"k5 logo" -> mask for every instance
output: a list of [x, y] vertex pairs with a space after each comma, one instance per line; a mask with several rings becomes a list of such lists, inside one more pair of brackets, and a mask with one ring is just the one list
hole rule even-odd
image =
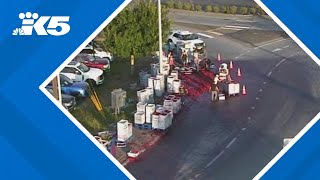
[[[70, 27], [68, 23], [70, 17], [68, 16], [40, 16], [36, 13], [32, 13], [29, 12], [25, 13], [20, 13], [18, 17], [22, 20], [22, 24], [21, 28], [18, 28], [14, 29], [12, 35], [32, 35], [33, 31], [34, 29], [36, 33], [38, 35], [46, 35], [61, 36], [66, 34], [70, 31]], [[48, 22], [49, 20], [49, 22], [46, 28], [43, 26]]]

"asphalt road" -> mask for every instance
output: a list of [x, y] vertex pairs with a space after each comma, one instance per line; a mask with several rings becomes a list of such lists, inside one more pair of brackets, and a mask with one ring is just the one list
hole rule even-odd
[[233, 26], [235, 26], [241, 29], [245, 28], [261, 30], [283, 31], [282, 30], [274, 21], [270, 20], [270, 18], [266, 16], [262, 17], [261, 16], [241, 15], [237, 15], [217, 14], [213, 13], [199, 12], [179, 10], [170, 10], [170, 11], [169, 15], [174, 23], [190, 23], [195, 22], [197, 25], [216, 26], [227, 29]]
[[[247, 86], [247, 95], [231, 98], [224, 102], [210, 103], [208, 92], [202, 95], [177, 117], [177, 122], [167, 136], [162, 139], [160, 143], [147, 152], [136, 162], [128, 165], [127, 169], [138, 179], [221, 179], [225, 180], [232, 179], [252, 179], [282, 148], [284, 138], [293, 137], [319, 112], [320, 96], [320, 82], [316, 79], [320, 76], [319, 66], [310, 59], [307, 54], [290, 39], [275, 35], [259, 40], [243, 41], [231, 38], [238, 33], [250, 40], [251, 32], [243, 33], [247, 30], [241, 30], [228, 34], [218, 35], [210, 33], [210, 38], [204, 38], [208, 48], [209, 56], [216, 57], [218, 51], [225, 61], [233, 59], [236, 67], [241, 67], [243, 76], [239, 78], [235, 77], [235, 70], [232, 71], [234, 79]], [[257, 37], [270, 33], [270, 26], [267, 25], [265, 30], [256, 30]], [[196, 32], [206, 33], [206, 29], [191, 28]], [[219, 24], [210, 24], [219, 28]], [[191, 18], [187, 15], [186, 19]], [[274, 27], [272, 31], [278, 28]]]

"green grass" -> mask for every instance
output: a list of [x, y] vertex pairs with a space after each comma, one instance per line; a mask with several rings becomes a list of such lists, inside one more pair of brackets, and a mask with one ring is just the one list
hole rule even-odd
[[130, 84], [134, 83], [138, 83], [138, 72], [143, 69], [148, 71], [152, 62], [151, 58], [139, 59], [134, 66], [134, 70], [131, 74], [131, 67], [130, 63], [129, 59], [118, 59], [114, 61], [111, 65], [111, 71], [105, 73], [105, 81], [102, 85], [94, 87], [104, 109], [102, 114], [96, 110], [89, 97], [80, 101], [77, 108], [70, 113], [92, 134], [97, 134], [97, 132], [109, 129], [109, 125], [118, 121], [122, 119], [126, 119], [133, 123], [133, 117], [132, 112], [135, 111], [136, 103], [128, 104], [126, 108], [122, 110], [119, 115], [114, 115], [110, 107], [111, 105], [111, 93], [113, 89], [121, 88], [127, 91], [127, 99], [132, 99], [136, 100], [136, 91], [129, 89]]

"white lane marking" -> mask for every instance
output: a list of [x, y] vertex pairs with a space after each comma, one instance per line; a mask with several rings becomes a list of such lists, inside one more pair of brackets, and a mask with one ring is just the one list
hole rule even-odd
[[246, 119], [251, 120], [251, 117], [250, 116]]
[[[289, 38], [285, 39], [281, 38], [277, 38], [279, 39], [274, 40], [258, 46], [252, 49], [256, 49], [255, 50], [263, 47], [266, 46], [276, 43], [287, 40], [289, 40]], [[236, 59], [240, 58], [242, 56], [247, 54], [251, 52], [252, 51], [248, 50], [247, 51], [241, 54], [234, 58]]]
[[259, 100], [261, 98], [257, 97], [256, 96], [256, 100]]
[[251, 109], [254, 110], [255, 108], [255, 106], [252, 106]]
[[284, 49], [278, 48], [275, 49], [271, 52], [275, 52], [283, 50]]
[[259, 89], [259, 92], [262, 92], [263, 90], [264, 89]]
[[196, 174], [195, 177], [196, 178], [200, 176], [200, 174]]
[[210, 33], [220, 36], [224, 35], [224, 34], [217, 32], [213, 31], [209, 31], [209, 33]]
[[231, 140], [233, 141], [230, 141], [228, 145], [227, 144], [226, 148], [227, 150], [230, 146], [231, 147], [232, 144], [236, 141], [237, 137], [236, 137]]
[[241, 29], [232, 27], [222, 27], [219, 29], [230, 30], [239, 31], [243, 29]]
[[242, 128], [242, 131], [245, 131], [246, 129], [247, 128]]
[[263, 84], [267, 84], [267, 82], [263, 82]]
[[231, 28], [244, 29], [248, 29], [251, 27], [245, 26], [238, 26], [228, 25], [230, 26], [226, 26], [224, 27]]
[[224, 151], [225, 150], [222, 151], [214, 158], [207, 164], [205, 168], [207, 168], [212, 165], [215, 161], [223, 155]]
[[281, 42], [286, 40], [290, 40], [290, 38], [282, 39], [284, 38], [280, 38], [273, 40], [266, 43], [258, 46], [253, 49], [256, 49], [266, 46], [276, 43]]
[[234, 58], [237, 59], [244, 55], [249, 53], [251, 50], [247, 50], [246, 52], [242, 53], [236, 57]]
[[302, 51], [299, 51], [283, 59], [276, 64], [271, 70], [268, 74], [267, 76], [270, 77], [275, 69], [281, 65], [281, 63], [282, 63], [288, 59], [296, 55]]
[[281, 47], [285, 49], [286, 48], [291, 47], [288, 45], [283, 47]]
[[248, 22], [248, 23], [252, 22], [256, 22], [258, 21], [246, 20], [242, 19], [238, 19], [234, 21], [241, 22]]
[[198, 35], [203, 36], [209, 38], [215, 38], [212, 36], [201, 33], [197, 33]]

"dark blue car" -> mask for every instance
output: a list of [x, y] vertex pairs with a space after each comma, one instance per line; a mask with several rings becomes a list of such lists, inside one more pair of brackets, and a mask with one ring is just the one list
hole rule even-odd
[[[71, 95], [75, 97], [88, 97], [88, 87], [87, 83], [83, 82], [74, 82], [66, 76], [62, 74], [60, 74], [60, 78], [61, 92], [62, 94], [66, 94]], [[48, 89], [52, 89], [52, 84], [51, 82], [45, 87]]]

